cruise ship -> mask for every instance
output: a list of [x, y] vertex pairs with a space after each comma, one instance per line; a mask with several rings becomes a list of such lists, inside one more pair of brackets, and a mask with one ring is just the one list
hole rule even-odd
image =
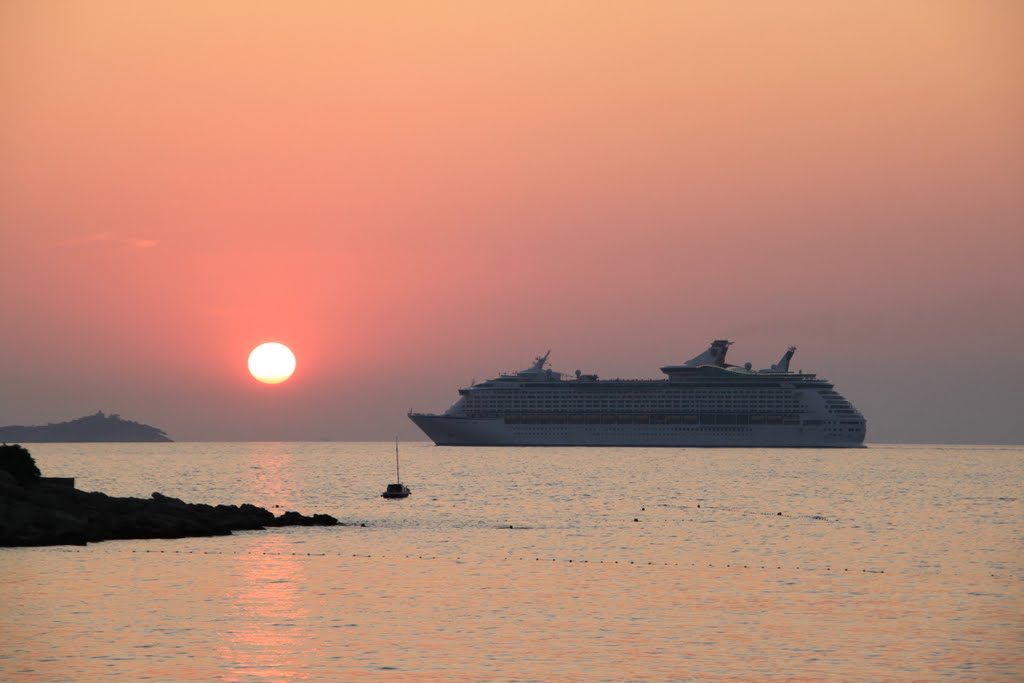
[[443, 414], [409, 412], [409, 417], [438, 446], [607, 446], [780, 447], [843, 448], [864, 447], [866, 419], [830, 382], [813, 374], [789, 370], [795, 347], [790, 347], [778, 362], [765, 369], [753, 369], [751, 362], [740, 366], [725, 363], [731, 340], [714, 340], [706, 351], [682, 364], [662, 367], [663, 379], [602, 379], [578, 370], [569, 378], [547, 366], [550, 350], [524, 370], [459, 389], [460, 398]]

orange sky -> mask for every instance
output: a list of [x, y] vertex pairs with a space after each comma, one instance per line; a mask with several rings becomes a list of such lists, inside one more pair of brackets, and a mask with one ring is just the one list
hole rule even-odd
[[[0, 273], [0, 424], [56, 422], [101, 409], [164, 427], [176, 439], [414, 438], [406, 410], [445, 408], [462, 384], [525, 364], [550, 346], [555, 368], [654, 378], [660, 365], [690, 358], [714, 337], [735, 338], [734, 360], [766, 363], [795, 343], [798, 366], [828, 375], [869, 417], [869, 440], [1024, 441], [1019, 385], [1024, 381], [1024, 268], [1024, 6], [1016, 1], [641, 3], [46, 2], [9, 0], [0, 7]], [[249, 349], [266, 339], [288, 343], [299, 357], [297, 374], [283, 386], [258, 386], [245, 372]]]

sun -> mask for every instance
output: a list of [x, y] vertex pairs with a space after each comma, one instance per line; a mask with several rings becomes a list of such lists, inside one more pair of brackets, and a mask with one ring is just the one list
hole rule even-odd
[[253, 349], [248, 358], [248, 368], [252, 376], [259, 381], [268, 384], [276, 384], [286, 381], [293, 373], [296, 366], [295, 356], [287, 346], [276, 342], [266, 342]]

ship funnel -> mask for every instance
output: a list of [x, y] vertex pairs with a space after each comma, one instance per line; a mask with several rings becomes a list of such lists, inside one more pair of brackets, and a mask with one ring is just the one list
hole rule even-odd
[[696, 367], [704, 365], [712, 365], [720, 367], [725, 367], [725, 359], [728, 348], [733, 342], [719, 339], [713, 341], [708, 349], [701, 354], [687, 361], [685, 365]]
[[762, 370], [762, 372], [775, 372], [784, 373], [789, 372], [789, 365], [796, 349], [796, 346], [790, 346], [782, 357], [779, 362], [770, 366], [770, 369], [766, 370]]

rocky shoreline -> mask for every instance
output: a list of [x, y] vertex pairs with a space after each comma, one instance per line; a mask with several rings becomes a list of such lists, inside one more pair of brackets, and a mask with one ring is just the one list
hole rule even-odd
[[[150, 499], [113, 497], [99, 492], [87, 492], [76, 489], [65, 481], [40, 478], [36, 469], [34, 477], [20, 477], [0, 467], [0, 547], [42, 546], [72, 544], [77, 545], [115, 539], [168, 539], [230, 535], [233, 531], [262, 530], [269, 527], [297, 526], [332, 526], [340, 524], [336, 518], [323, 514], [307, 516], [291, 510], [277, 517], [266, 509], [249, 504], [235, 505], [212, 505], [187, 503], [155, 492]], [[4, 451], [20, 446], [2, 446]]]

